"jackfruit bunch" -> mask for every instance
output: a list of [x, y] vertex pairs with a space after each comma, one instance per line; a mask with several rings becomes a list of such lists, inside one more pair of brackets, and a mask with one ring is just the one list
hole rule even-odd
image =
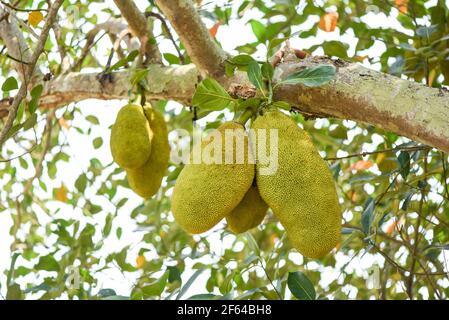
[[163, 115], [151, 107], [150, 103], [143, 106], [136, 104], [128, 104], [120, 110], [111, 131], [110, 145], [111, 151], [114, 161], [126, 171], [129, 184], [133, 191], [143, 198], [150, 198], [159, 190], [163, 178], [167, 170], [170, 152], [167, 127]]
[[[225, 217], [230, 230], [237, 233], [243, 232], [255, 227], [261, 223], [269, 207], [282, 224], [292, 245], [305, 257], [318, 258], [323, 256], [336, 246], [340, 239], [341, 213], [332, 175], [326, 163], [320, 156], [307, 133], [303, 130], [288, 116], [278, 111], [266, 111], [263, 115], [256, 118], [252, 125], [255, 133], [254, 140], [249, 143], [246, 135], [244, 148], [251, 151], [242, 163], [188, 163], [181, 172], [174, 187], [172, 202], [172, 209], [175, 219], [188, 233], [201, 233], [207, 231]], [[267, 168], [267, 163], [261, 159], [259, 150], [270, 151], [270, 129], [277, 129], [277, 149], [277, 160], [277, 167], [270, 172]], [[224, 139], [226, 129], [245, 130], [242, 125], [234, 122], [226, 122], [217, 129]], [[217, 150], [212, 147], [214, 140], [210, 137], [201, 144], [202, 151]], [[251, 154], [258, 154], [257, 162], [252, 161]], [[222, 156], [228, 151], [222, 142]]]

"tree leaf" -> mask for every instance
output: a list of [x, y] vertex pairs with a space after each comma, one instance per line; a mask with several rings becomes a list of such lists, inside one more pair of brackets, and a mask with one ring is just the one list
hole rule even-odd
[[13, 90], [18, 89], [18, 84], [17, 80], [13, 77], [8, 77], [4, 82], [2, 86], [2, 91], [6, 92], [9, 91]]
[[316, 294], [315, 289], [312, 283], [304, 273], [298, 271], [296, 272], [289, 272], [288, 278], [287, 280], [288, 288], [297, 299], [306, 300], [316, 300]]
[[290, 84], [294, 85], [297, 84], [301, 84], [310, 87], [316, 87], [321, 86], [328, 83], [334, 78], [336, 71], [335, 67], [330, 65], [321, 65], [309, 68], [308, 68], [296, 73], [290, 75], [284, 80], [279, 84]]
[[272, 80], [274, 73], [274, 69], [271, 63], [266, 62], [262, 64], [261, 69], [262, 74], [264, 78], [268, 80]]
[[262, 74], [261, 69], [259, 65], [256, 61], [253, 61], [248, 64], [248, 69], [247, 71], [248, 77], [251, 83], [256, 86], [257, 89], [262, 90], [263, 90], [264, 86]]
[[398, 157], [398, 160], [400, 171], [401, 176], [406, 180], [408, 175], [410, 172], [410, 156], [409, 152], [405, 151], [401, 151]]
[[54, 271], [58, 272], [60, 269], [59, 263], [56, 260], [52, 255], [48, 255], [46, 256], [40, 257], [39, 262], [35, 265], [35, 269], [39, 270]]
[[223, 87], [215, 80], [211, 78], [207, 78], [201, 82], [198, 86], [192, 99], [192, 104], [197, 107], [201, 109], [206, 110], [218, 111], [228, 107], [231, 102], [234, 101], [229, 95]]
[[178, 294], [176, 298], [176, 300], [178, 300], [186, 293], [189, 288], [194, 282], [199, 275], [206, 269], [202, 268], [197, 270], [194, 273], [185, 284], [181, 289]]
[[369, 197], [367, 201], [365, 203], [364, 210], [362, 214], [361, 220], [362, 228], [365, 234], [369, 234], [372, 221], [373, 221], [373, 215], [375, 206], [375, 202], [373, 198]]
[[251, 20], [250, 22], [252, 29], [252, 30], [259, 42], [265, 42], [266, 38], [266, 33], [267, 31], [265, 26], [260, 22], [256, 20]]

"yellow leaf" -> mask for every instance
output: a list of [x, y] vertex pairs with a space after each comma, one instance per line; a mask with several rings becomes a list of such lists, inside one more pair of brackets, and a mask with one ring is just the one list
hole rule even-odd
[[37, 26], [44, 18], [43, 14], [39, 11], [32, 11], [29, 13], [28, 20], [29, 24], [33, 26], [33, 27], [37, 27]]
[[61, 187], [57, 189], [56, 188], [55, 195], [56, 200], [63, 202], [67, 202], [68, 198], [67, 197], [67, 189], [64, 184], [61, 184]]
[[142, 268], [144, 266], [145, 262], [145, 257], [141, 255], [139, 255], [136, 259], [136, 264], [137, 268]]
[[324, 14], [326, 15], [321, 16], [319, 24], [319, 28], [326, 32], [333, 32], [335, 29], [336, 28], [339, 16], [337, 12], [332, 12], [328, 13]]

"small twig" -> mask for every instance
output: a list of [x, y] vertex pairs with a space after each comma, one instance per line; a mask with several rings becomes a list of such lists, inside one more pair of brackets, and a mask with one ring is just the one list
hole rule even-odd
[[25, 9], [19, 8], [14, 5], [12, 5], [2, 0], [0, 0], [0, 4], [1, 3], [5, 6], [15, 11], [20, 12], [32, 12], [39, 11], [48, 12], [48, 10], [46, 9]]
[[349, 155], [341, 157], [325, 157], [324, 160], [332, 161], [333, 160], [339, 160], [351, 158], [356, 157], [363, 157], [367, 155], [392, 152], [401, 151], [411, 151], [428, 150], [432, 148], [430, 146], [420, 145], [422, 146], [404, 147], [399, 147], [388, 149], [380, 150], [369, 152], [363, 152]]
[[160, 14], [153, 12], [145, 12], [145, 16], [148, 17], [154, 17], [158, 19], [161, 23], [163, 28], [166, 31], [169, 38], [176, 50], [178, 54], [181, 64], [185, 64], [185, 58], [183, 54], [181, 53], [180, 49], [175, 40], [164, 18]]

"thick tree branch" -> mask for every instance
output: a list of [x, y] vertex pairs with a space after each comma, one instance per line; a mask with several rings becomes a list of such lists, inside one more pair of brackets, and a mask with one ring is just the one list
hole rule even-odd
[[202, 73], [215, 78], [220, 78], [224, 73], [224, 62], [226, 59], [226, 53], [217, 45], [199, 16], [192, 2], [188, 0], [155, 0], [156, 3], [165, 16], [169, 21], [179, 36], [191, 60], [199, 69]]
[[[319, 117], [330, 117], [365, 122], [442, 150], [449, 153], [449, 92], [374, 71], [357, 64], [335, 61], [325, 58], [312, 57], [292, 62], [279, 64], [275, 70], [275, 79], [278, 81], [304, 67], [324, 63], [337, 65], [337, 74], [335, 79], [329, 84], [319, 88], [309, 88], [298, 85], [280, 86], [275, 93], [275, 99], [289, 102], [294, 109], [307, 115]], [[127, 99], [130, 73], [126, 71], [113, 73], [113, 81], [103, 86], [96, 80], [97, 74], [89, 74], [71, 73], [54, 79], [46, 84], [41, 101], [41, 107], [58, 107], [73, 102], [90, 98], [105, 99]], [[194, 65], [164, 67], [159, 65], [149, 65], [147, 99], [172, 99], [189, 105], [199, 79], [200, 73]], [[252, 90], [245, 73], [237, 72], [234, 77], [223, 83], [228, 91], [236, 92], [236, 87], [239, 95], [243, 96]], [[8, 109], [8, 102], [0, 103], [0, 114]]]
[[12, 126], [16, 117], [19, 106], [23, 99], [27, 96], [28, 84], [34, 73], [35, 66], [39, 57], [43, 51], [45, 43], [47, 39], [49, 31], [55, 20], [58, 11], [64, 0], [56, 0], [50, 8], [46, 19], [37, 43], [33, 53], [30, 58], [30, 61], [23, 80], [18, 92], [11, 106], [8, 110], [8, 117], [5, 124], [0, 133], [0, 150], [7, 137], [8, 133]]
[[146, 59], [146, 63], [160, 63], [162, 60], [161, 55], [154, 39], [154, 36], [151, 29], [149, 27], [147, 19], [144, 14], [140, 12], [138, 8], [132, 0], [114, 0], [114, 2], [119, 9], [122, 15], [128, 23], [130, 29], [134, 36], [138, 37], [145, 45]]

